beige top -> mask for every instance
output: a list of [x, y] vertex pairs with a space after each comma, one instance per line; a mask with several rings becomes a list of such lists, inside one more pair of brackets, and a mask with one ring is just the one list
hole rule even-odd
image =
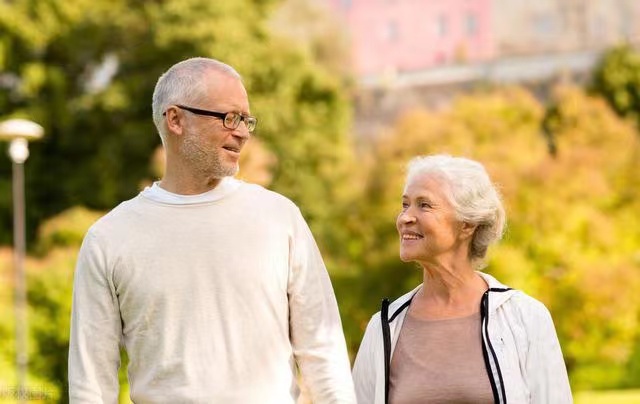
[[481, 323], [479, 312], [470, 316], [443, 320], [424, 320], [416, 318], [409, 312], [400, 332], [399, 339], [391, 361], [390, 376], [390, 404], [427, 403], [493, 403], [494, 399], [482, 354]]

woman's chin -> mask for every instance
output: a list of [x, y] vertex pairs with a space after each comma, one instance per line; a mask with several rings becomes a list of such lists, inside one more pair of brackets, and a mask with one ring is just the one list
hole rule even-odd
[[401, 261], [404, 262], [412, 262], [416, 260], [416, 259], [413, 255], [401, 252], [399, 256]]

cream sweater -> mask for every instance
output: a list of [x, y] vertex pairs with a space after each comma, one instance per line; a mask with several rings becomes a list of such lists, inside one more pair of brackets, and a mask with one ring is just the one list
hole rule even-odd
[[75, 272], [69, 359], [70, 399], [72, 403], [116, 403], [119, 389], [117, 373], [120, 361], [119, 346], [123, 343], [130, 360], [128, 371], [131, 399], [136, 403], [294, 403], [298, 393], [295, 367], [299, 367], [314, 403], [355, 403], [355, 397], [349, 369], [349, 361], [335, 298], [327, 272], [309, 229], [296, 206], [284, 197], [261, 187], [226, 178], [213, 191], [197, 196], [182, 196], [168, 193], [156, 185], [120, 205], [91, 227], [81, 247]]

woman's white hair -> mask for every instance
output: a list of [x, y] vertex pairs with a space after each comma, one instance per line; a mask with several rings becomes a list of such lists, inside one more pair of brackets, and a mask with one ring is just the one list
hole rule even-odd
[[422, 174], [432, 174], [447, 184], [445, 192], [456, 213], [458, 220], [477, 226], [472, 237], [469, 253], [470, 260], [480, 268], [484, 266], [484, 261], [489, 245], [500, 240], [504, 232], [505, 224], [505, 212], [499, 191], [490, 179], [484, 167], [481, 163], [466, 158], [440, 154], [442, 155], [422, 156], [414, 158], [409, 162], [407, 172], [407, 183], [416, 176]]
[[203, 78], [207, 72], [212, 70], [226, 74], [241, 79], [237, 71], [230, 66], [215, 59], [200, 57], [194, 57], [180, 62], [174, 65], [163, 74], [159, 78], [155, 87], [152, 99], [152, 109], [153, 121], [164, 144], [167, 130], [163, 124], [163, 114], [169, 106], [177, 104], [187, 104], [196, 103], [206, 98], [205, 87], [203, 85]]

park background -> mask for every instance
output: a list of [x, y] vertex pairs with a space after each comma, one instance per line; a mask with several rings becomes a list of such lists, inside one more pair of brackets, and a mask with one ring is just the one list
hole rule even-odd
[[[611, 42], [592, 69], [578, 77], [562, 71], [543, 84], [497, 82], [483, 79], [437, 94], [437, 102], [429, 102], [431, 92], [390, 109], [376, 109], [389, 93], [402, 101], [412, 90], [396, 86], [404, 72], [387, 66], [377, 76], [367, 72], [366, 81], [355, 67], [345, 23], [315, 1], [293, 0], [176, 1], [92, 0], [0, 0], [0, 119], [29, 118], [45, 127], [45, 138], [30, 145], [31, 155], [26, 163], [29, 390], [43, 393], [41, 402], [66, 402], [67, 357], [73, 272], [78, 248], [87, 229], [97, 218], [162, 176], [162, 151], [151, 117], [151, 96], [157, 77], [173, 63], [192, 56], [212, 56], [233, 65], [243, 76], [259, 126], [243, 157], [239, 177], [274, 189], [298, 203], [313, 231], [333, 281], [352, 360], [370, 316], [377, 310], [382, 297], [397, 297], [421, 281], [421, 270], [399, 261], [395, 224], [407, 161], [414, 155], [445, 153], [467, 156], [483, 162], [503, 193], [509, 223], [503, 242], [490, 249], [487, 272], [543, 301], [553, 314], [577, 404], [640, 402], [640, 371], [640, 54], [633, 43]], [[13, 300], [11, 161], [3, 152], [0, 156], [0, 402], [12, 402], [16, 384]], [[455, 51], [454, 59], [438, 61], [457, 66], [473, 62]], [[500, 56], [495, 52], [478, 56], [478, 63]], [[346, 8], [363, 2], [340, 2]]]

